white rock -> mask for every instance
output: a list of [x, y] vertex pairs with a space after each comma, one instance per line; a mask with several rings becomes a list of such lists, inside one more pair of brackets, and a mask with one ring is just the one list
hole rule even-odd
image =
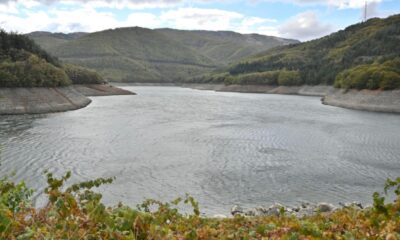
[[231, 214], [234, 216], [238, 214], [243, 214], [244, 212], [243, 208], [237, 205], [236, 205], [232, 207], [231, 210]]
[[318, 203], [316, 210], [316, 211], [323, 212], [332, 212], [335, 208], [335, 206], [331, 204], [322, 202], [323, 203]]
[[284, 206], [278, 203], [276, 203], [272, 205], [268, 208], [267, 215], [272, 215], [279, 216], [281, 212], [281, 209], [285, 207]]
[[253, 209], [249, 210], [245, 212], [245, 216], [256, 216], [256, 214], [255, 210], [251, 210]]
[[265, 208], [261, 206], [255, 208], [255, 212], [256, 216], [265, 216], [268, 212], [269, 211]]
[[212, 216], [214, 217], [212, 218], [218, 218], [220, 219], [225, 218], [229, 218], [225, 215], [221, 214], [216, 214]]
[[350, 203], [339, 203], [342, 207], [347, 208], [363, 209], [364, 208], [363, 205], [359, 202], [355, 202], [357, 201]]

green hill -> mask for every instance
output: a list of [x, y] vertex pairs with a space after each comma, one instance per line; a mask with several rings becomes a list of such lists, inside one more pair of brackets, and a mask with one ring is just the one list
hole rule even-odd
[[32, 40], [26, 36], [14, 33], [10, 33], [0, 30], [0, 87], [49, 87], [66, 86], [75, 83], [101, 83], [105, 81], [95, 72], [88, 69], [72, 65], [62, 65], [58, 59], [49, 54], [40, 47]]
[[37, 32], [29, 33], [29, 37], [40, 43], [40, 46], [45, 49], [53, 49], [64, 43], [68, 42], [68, 41], [82, 37], [88, 33], [81, 32], [65, 34], [63, 33], [58, 33], [52, 34], [48, 32], [40, 31]]
[[275, 47], [294, 43], [298, 43], [298, 41], [270, 36], [266, 36], [257, 34], [241, 34], [229, 31], [188, 31], [169, 29], [159, 29], [155, 31], [161, 32], [170, 38], [182, 43], [187, 46], [195, 50], [216, 61], [217, 65], [233, 63], [238, 61], [244, 58], [261, 52], [262, 51]]
[[26, 36], [10, 33], [0, 30], [0, 87], [44, 87], [65, 86], [71, 84], [71, 81], [63, 70], [59, 61], [55, 58], [48, 54]]
[[282, 85], [298, 85], [307, 84], [311, 85], [326, 84], [346, 88], [392, 89], [400, 87], [400, 15], [396, 15], [383, 19], [371, 19], [365, 22], [350, 26], [345, 29], [322, 38], [308, 42], [275, 48], [256, 55], [231, 66], [224, 72], [198, 78], [194, 81], [203, 82], [224, 82], [228, 84], [259, 84]]
[[110, 81], [141, 82], [171, 82], [182, 81], [188, 78], [210, 72], [221, 67], [225, 67], [230, 63], [276, 46], [293, 43], [298, 41], [258, 35], [246, 35], [230, 32], [190, 31], [183, 31], [168, 29], [161, 29], [153, 30], [136, 27], [101, 31], [89, 34], [57, 34], [41, 32], [28, 34], [31, 38], [51, 53], [66, 62], [93, 68]]

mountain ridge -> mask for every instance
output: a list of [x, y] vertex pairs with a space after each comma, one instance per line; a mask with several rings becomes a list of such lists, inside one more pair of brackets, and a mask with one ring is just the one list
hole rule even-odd
[[220, 72], [194, 79], [195, 82], [235, 84], [252, 84], [283, 85], [290, 86], [327, 84], [342, 88], [373, 89], [389, 89], [400, 88], [400, 13], [383, 19], [374, 18], [367, 21], [349, 26], [344, 29], [321, 38], [302, 43], [278, 47], [257, 54], [232, 65]]
[[128, 82], [180, 82], [192, 77], [208, 73], [215, 69], [224, 67], [243, 58], [268, 49], [285, 44], [297, 43], [299, 41], [256, 34], [241, 34], [229, 31], [178, 30], [165, 28], [161, 29], [150, 29], [138, 27], [127, 27], [123, 28], [109, 29], [92, 33], [72, 33], [68, 34], [44, 32], [34, 32], [27, 35], [46, 50], [66, 62], [84, 66], [97, 70], [102, 76], [111, 81]]

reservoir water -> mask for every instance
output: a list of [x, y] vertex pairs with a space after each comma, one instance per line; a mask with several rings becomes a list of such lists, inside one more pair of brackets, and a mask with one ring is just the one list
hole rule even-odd
[[266, 206], [275, 202], [291, 205], [304, 201], [333, 203], [355, 201], [370, 203], [372, 192], [381, 190], [386, 178], [400, 176], [400, 115], [376, 113], [357, 111], [322, 105], [318, 97], [232, 93], [195, 90], [175, 87], [125, 87], [139, 94], [135, 96], [94, 97], [92, 103], [86, 108], [70, 112], [29, 116], [0, 116], [1, 175], [15, 171], [15, 180], [25, 179], [29, 186], [35, 188], [38, 202], [42, 199], [41, 192], [46, 185], [43, 171], [47, 169], [57, 174], [72, 170], [71, 182], [115, 176], [117, 180], [111, 185], [100, 187], [105, 203], [114, 204], [121, 202], [134, 206], [147, 198], [169, 201], [188, 192], [199, 201], [202, 212], [209, 214], [227, 213], [232, 205], [239, 204], [245, 207]]

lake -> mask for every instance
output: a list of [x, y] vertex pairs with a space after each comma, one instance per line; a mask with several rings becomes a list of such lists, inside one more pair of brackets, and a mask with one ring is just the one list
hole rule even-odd
[[25, 179], [28, 185], [38, 190], [36, 194], [38, 204], [44, 201], [40, 191], [46, 186], [43, 172], [46, 168], [58, 175], [72, 170], [72, 182], [92, 179], [98, 177], [116, 177], [114, 184], [99, 188], [103, 194], [105, 204], [115, 204], [121, 202], [134, 206], [148, 197], [166, 201], [189, 193], [199, 201], [202, 212], [209, 214], [222, 213], [226, 214], [233, 205], [239, 204], [245, 207], [267, 206], [275, 202], [291, 205], [297, 204], [303, 201], [332, 203], [358, 201], [370, 204], [372, 192], [381, 190], [386, 178], [400, 176], [400, 115], [357, 111], [322, 105], [318, 97], [212, 92], [173, 87], [124, 87], [139, 94], [132, 96], [95, 97], [89, 107], [75, 111], [42, 115], [0, 116], [1, 175], [15, 171], [14, 180]]

